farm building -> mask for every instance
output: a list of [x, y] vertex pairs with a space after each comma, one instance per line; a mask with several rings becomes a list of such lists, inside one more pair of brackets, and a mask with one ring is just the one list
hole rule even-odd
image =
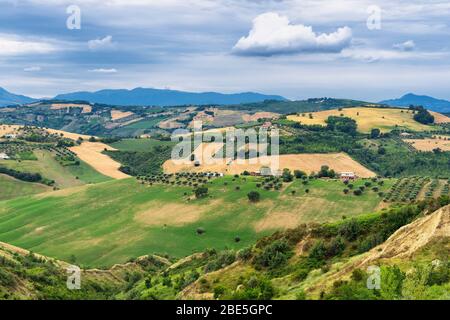
[[357, 177], [355, 173], [353, 172], [341, 172], [340, 174], [340, 178], [343, 180], [353, 180], [357, 179]]
[[0, 160], [6, 160], [11, 158], [5, 153], [0, 153]]

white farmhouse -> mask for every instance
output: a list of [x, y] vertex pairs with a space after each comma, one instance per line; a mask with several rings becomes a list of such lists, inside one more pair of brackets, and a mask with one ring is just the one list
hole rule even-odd
[[0, 160], [7, 160], [11, 158], [5, 153], [0, 153]]

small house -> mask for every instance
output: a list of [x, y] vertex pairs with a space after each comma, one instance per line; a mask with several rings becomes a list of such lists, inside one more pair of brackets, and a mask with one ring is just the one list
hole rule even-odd
[[0, 160], [7, 160], [11, 158], [5, 153], [0, 153]]
[[340, 174], [340, 178], [345, 181], [354, 180], [358, 179], [357, 178], [357, 175], [353, 172], [341, 172]]

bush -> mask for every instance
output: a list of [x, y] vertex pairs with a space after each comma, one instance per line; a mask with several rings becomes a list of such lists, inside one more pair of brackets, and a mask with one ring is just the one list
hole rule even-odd
[[290, 251], [290, 247], [285, 240], [276, 240], [270, 244], [265, 247], [262, 252], [255, 256], [254, 263], [255, 266], [261, 268], [275, 269], [285, 264], [287, 261]]
[[206, 197], [208, 193], [208, 188], [206, 187], [198, 187], [200, 188], [196, 188], [194, 192], [197, 199], [200, 198]]
[[249, 201], [255, 203], [260, 201], [260, 196], [259, 192], [255, 191], [251, 191], [247, 196], [248, 196]]

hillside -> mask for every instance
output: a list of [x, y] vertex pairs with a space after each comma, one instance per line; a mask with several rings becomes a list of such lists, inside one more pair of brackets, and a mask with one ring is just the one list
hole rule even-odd
[[77, 100], [87, 101], [93, 103], [98, 103], [125, 106], [168, 106], [191, 105], [198, 105], [217, 104], [222, 105], [255, 102], [267, 100], [287, 100], [281, 96], [269, 95], [265, 95], [251, 92], [232, 94], [226, 94], [211, 92], [196, 93], [170, 90], [139, 88], [131, 90], [103, 90], [95, 92], [77, 92], [57, 95], [54, 99], [61, 100], [66, 100], [70, 101]]
[[381, 101], [380, 104], [384, 104], [392, 106], [400, 106], [407, 107], [411, 105], [418, 106], [422, 106], [430, 110], [441, 113], [446, 113], [450, 112], [450, 101], [439, 99], [424, 95], [417, 95], [410, 93], [400, 97], [402, 98]]
[[[2, 267], [0, 281], [0, 298], [5, 299], [124, 299], [235, 299], [239, 300], [298, 299], [362, 299], [366, 300], [393, 299], [447, 299], [450, 286], [450, 276], [448, 272], [448, 263], [450, 244], [450, 207], [448, 198], [437, 201], [422, 202], [417, 205], [408, 205], [333, 223], [303, 225], [259, 239], [255, 244], [238, 251], [228, 249], [219, 251], [211, 249], [191, 255], [179, 260], [170, 260], [157, 255], [142, 256], [127, 263], [115, 265], [107, 269], [82, 269], [82, 290], [69, 290], [65, 287], [67, 262], [36, 254], [22, 248], [0, 242], [0, 263]], [[380, 266], [380, 289], [368, 289], [366, 285], [370, 272], [368, 266]], [[71, 264], [77, 263], [72, 255]]]
[[269, 100], [257, 103], [248, 103], [237, 105], [222, 106], [221, 108], [224, 108], [232, 110], [237, 110], [258, 111], [271, 112], [283, 114], [287, 114], [307, 112], [313, 112], [334, 109], [347, 107], [366, 106], [372, 106], [377, 104], [366, 102], [347, 99], [323, 98], [311, 98], [311, 99], [295, 101], [283, 101]]
[[[246, 299], [253, 297], [284, 299], [374, 300], [419, 299], [449, 299], [450, 277], [448, 270], [448, 265], [450, 242], [450, 208], [447, 206], [428, 216], [422, 216], [421, 209], [416, 207], [407, 207], [389, 210], [382, 213], [320, 227], [301, 227], [260, 240], [252, 250], [240, 255], [242, 258], [224, 268], [208, 274], [181, 292], [181, 299], [203, 298]], [[369, 289], [366, 284], [370, 275], [370, 267], [380, 267], [380, 289]], [[270, 259], [276, 255], [278, 259]]]
[[[326, 120], [331, 116], [344, 116], [354, 119], [357, 123], [359, 132], [369, 133], [374, 128], [378, 128], [382, 132], [388, 132], [394, 129], [400, 129], [418, 131], [434, 130], [431, 126], [421, 124], [413, 119], [413, 112], [409, 110], [396, 109], [390, 108], [371, 108], [357, 107], [355, 108], [348, 108], [300, 114], [288, 116], [288, 119], [294, 121], [307, 125], [326, 125]], [[450, 119], [440, 114], [438, 118], [440, 122], [450, 122]]]
[[[243, 177], [235, 178], [231, 176], [212, 180], [207, 183], [208, 197], [196, 199], [192, 188], [187, 185], [173, 186], [168, 182], [164, 187], [161, 182], [141, 183], [133, 179], [119, 180], [0, 202], [0, 240], [50, 256], [65, 260], [73, 254], [81, 264], [93, 266], [109, 265], [126, 261], [131, 258], [152, 253], [167, 253], [177, 258], [210, 248], [221, 250], [225, 247], [237, 249], [250, 245], [260, 237], [274, 231], [294, 227], [300, 223], [332, 221], [339, 220], [343, 215], [354, 216], [374, 210], [382, 200], [378, 194], [379, 190], [386, 192], [394, 181], [388, 179], [376, 192], [369, 189], [360, 196], [343, 193], [344, 184], [338, 180], [324, 181], [319, 179], [308, 182], [298, 179], [288, 184], [276, 182], [278, 191], [268, 187], [276, 181], [267, 184], [267, 189], [260, 186], [265, 183], [262, 178]], [[261, 201], [252, 205], [246, 194], [256, 190], [261, 194]], [[353, 188], [358, 188], [368, 181], [361, 179]], [[199, 227], [206, 232], [197, 235]], [[195, 176], [190, 181], [200, 178]]]

